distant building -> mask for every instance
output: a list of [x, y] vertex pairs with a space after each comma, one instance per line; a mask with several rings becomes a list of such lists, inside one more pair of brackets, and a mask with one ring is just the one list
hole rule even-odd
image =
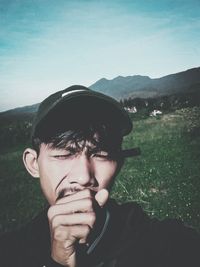
[[151, 114], [149, 115], [154, 117], [158, 115], [162, 115], [162, 111], [158, 110], [154, 110], [150, 113]]
[[130, 113], [136, 113], [137, 112], [137, 108], [135, 106], [133, 107], [129, 108], [131, 107], [125, 107], [125, 110], [129, 112]]

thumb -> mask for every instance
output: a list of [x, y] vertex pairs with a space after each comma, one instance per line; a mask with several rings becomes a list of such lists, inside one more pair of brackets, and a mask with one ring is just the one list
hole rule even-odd
[[103, 207], [107, 201], [109, 196], [109, 193], [107, 189], [101, 189], [95, 196], [96, 201], [98, 202], [99, 206]]

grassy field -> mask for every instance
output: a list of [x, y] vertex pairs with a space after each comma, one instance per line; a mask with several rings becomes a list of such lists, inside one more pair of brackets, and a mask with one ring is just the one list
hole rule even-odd
[[[118, 176], [112, 192], [112, 196], [118, 199], [119, 202], [130, 201], [138, 201], [150, 216], [155, 216], [161, 219], [168, 217], [179, 218], [183, 220], [188, 224], [200, 230], [200, 118], [200, 107], [189, 108], [181, 109], [169, 114], [165, 114], [158, 118], [154, 118], [150, 117], [145, 119], [135, 120], [133, 133], [126, 138], [124, 144], [124, 148], [140, 147], [142, 152], [141, 156], [127, 159], [121, 172]], [[0, 206], [1, 210], [0, 217], [0, 233], [20, 226], [32, 218], [46, 203], [39, 188], [39, 179], [31, 178], [24, 169], [21, 157], [24, 147], [20, 146], [0, 154]]]

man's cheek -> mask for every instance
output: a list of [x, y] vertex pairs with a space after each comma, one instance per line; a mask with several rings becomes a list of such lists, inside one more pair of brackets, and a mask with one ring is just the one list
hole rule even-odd
[[40, 182], [41, 188], [45, 197], [49, 203], [49, 204], [53, 204], [54, 203], [56, 198], [55, 193], [55, 186], [53, 182], [47, 177], [45, 177], [41, 176], [40, 178]]

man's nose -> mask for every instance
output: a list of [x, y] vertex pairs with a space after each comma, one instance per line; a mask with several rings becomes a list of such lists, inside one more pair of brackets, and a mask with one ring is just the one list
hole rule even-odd
[[83, 186], [94, 186], [96, 182], [95, 182], [96, 180], [94, 174], [93, 164], [87, 156], [88, 155], [82, 154], [77, 157], [74, 163], [70, 173], [69, 180], [70, 183], [77, 183]]

